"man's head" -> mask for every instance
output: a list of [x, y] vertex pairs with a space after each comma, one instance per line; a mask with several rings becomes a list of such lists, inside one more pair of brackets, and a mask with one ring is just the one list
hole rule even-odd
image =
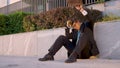
[[68, 27], [72, 27], [74, 29], [79, 30], [80, 28], [82, 23], [79, 19], [75, 18], [71, 20], [69, 20], [67, 21], [67, 25]]

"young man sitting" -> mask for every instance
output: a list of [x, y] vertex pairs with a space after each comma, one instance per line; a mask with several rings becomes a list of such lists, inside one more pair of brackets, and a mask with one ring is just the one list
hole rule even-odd
[[[67, 23], [67, 26], [65, 30], [66, 32], [66, 36], [62, 35], [58, 37], [52, 46], [48, 51], [49, 51], [43, 58], [39, 58], [39, 61], [43, 61], [54, 60], [54, 56], [61, 47], [64, 46], [67, 50], [69, 54], [68, 59], [64, 62], [67, 63], [72, 63], [77, 61], [77, 59], [87, 59], [91, 57], [91, 56], [95, 56], [99, 54], [98, 47], [97, 49], [96, 43], [94, 39], [92, 31], [87, 27], [86, 27], [85, 23], [80, 20], [80, 19], [75, 18], [73, 19]], [[71, 33], [69, 32], [70, 28], [68, 28], [69, 26], [73, 28]], [[71, 39], [72, 39], [72, 41], [68, 40]]]

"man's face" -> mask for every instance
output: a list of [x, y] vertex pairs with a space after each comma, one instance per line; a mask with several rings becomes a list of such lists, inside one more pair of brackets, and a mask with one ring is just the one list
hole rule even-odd
[[77, 21], [73, 23], [72, 27], [77, 30], [79, 30], [81, 25], [82, 24], [78, 21]]

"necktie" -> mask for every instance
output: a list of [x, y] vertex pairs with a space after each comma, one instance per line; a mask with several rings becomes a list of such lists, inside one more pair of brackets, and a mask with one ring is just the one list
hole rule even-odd
[[80, 31], [78, 31], [77, 39], [76, 44], [78, 43], [80, 35]]

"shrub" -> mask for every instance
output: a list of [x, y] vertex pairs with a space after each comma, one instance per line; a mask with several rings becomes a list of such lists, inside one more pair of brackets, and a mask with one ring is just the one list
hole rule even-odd
[[23, 19], [23, 25], [24, 31], [32, 31], [36, 30], [35, 24], [31, 22], [33, 21], [30, 21], [33, 19], [31, 17], [33, 16], [29, 15], [27, 16]]
[[110, 15], [106, 15], [99, 21], [103, 21], [101, 22], [105, 21], [118, 20], [120, 20], [120, 17], [118, 16], [116, 16], [112, 14]]
[[65, 19], [66, 21], [67, 19], [70, 15], [72, 10], [71, 10], [67, 8], [66, 9], [62, 8], [58, 8], [53, 10], [52, 10], [42, 13], [35, 15], [30, 15], [25, 17], [24, 20], [24, 24], [23, 22], [24, 26], [24, 29], [27, 31], [40, 30], [44, 29], [48, 29], [60, 27], [64, 26], [65, 25], [64, 21], [65, 23]]
[[[79, 18], [83, 21], [87, 20], [86, 19], [82, 14], [75, 9], [74, 8], [66, 7], [64, 8], [59, 8], [45, 12], [39, 14], [26, 16], [24, 19], [23, 26], [24, 26], [24, 30], [27, 31], [32, 31], [36, 30], [49, 29], [53, 28], [62, 27], [66, 25], [66, 21], [71, 18], [75, 15], [77, 15], [75, 16]], [[90, 18], [94, 21], [92, 22], [96, 22], [98, 19], [102, 18], [102, 12], [101, 12], [97, 10], [93, 10], [87, 9], [89, 13], [90, 12], [89, 17], [90, 15]]]
[[104, 0], [98, 0], [95, 2], [100, 3], [104, 3], [106, 1]]
[[12, 14], [6, 15], [1, 14], [0, 17], [0, 35], [3, 35], [17, 33], [24, 32], [23, 25], [23, 18], [28, 15], [30, 14], [28, 13], [21, 12], [17, 12]]
[[6, 28], [7, 16], [1, 14], [0, 17], [0, 35], [2, 35], [6, 34]]
[[24, 32], [23, 25], [23, 19], [27, 14], [28, 16], [28, 13], [20, 12], [15, 12], [17, 13], [9, 14], [8, 16], [8, 20], [6, 24], [8, 26], [6, 28], [7, 34], [11, 34], [16, 33]]

